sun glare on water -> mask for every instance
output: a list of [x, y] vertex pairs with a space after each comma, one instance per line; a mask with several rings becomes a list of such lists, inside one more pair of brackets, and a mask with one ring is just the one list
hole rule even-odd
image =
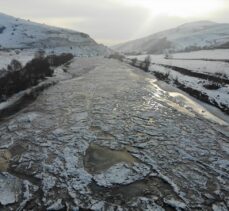
[[203, 16], [208, 13], [216, 11], [224, 6], [223, 0], [127, 0], [128, 4], [135, 6], [141, 6], [149, 9], [152, 13], [152, 15], [166, 15], [171, 16], [186, 17]]

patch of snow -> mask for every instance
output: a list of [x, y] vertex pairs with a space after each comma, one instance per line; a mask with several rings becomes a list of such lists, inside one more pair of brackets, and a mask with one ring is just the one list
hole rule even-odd
[[129, 166], [125, 163], [119, 163], [111, 167], [107, 170], [106, 171], [96, 175], [92, 178], [97, 182], [98, 185], [106, 187], [110, 187], [114, 185], [121, 184], [129, 184], [133, 182], [144, 178], [150, 172], [150, 168], [147, 166], [143, 164], [138, 163], [134, 163], [134, 165], [133, 166]]
[[63, 209], [64, 207], [64, 205], [62, 203], [62, 199], [58, 199], [58, 200], [47, 208], [47, 210], [53, 210], [57, 211]]
[[188, 206], [184, 203], [180, 201], [178, 201], [174, 199], [164, 199], [164, 202], [169, 205], [173, 207], [177, 210], [182, 209], [186, 209], [187, 207]]
[[143, 206], [144, 208], [144, 210], [149, 211], [165, 211], [165, 209], [164, 209], [153, 201], [153, 200], [143, 197], [139, 197], [133, 204], [133, 206], [138, 208], [140, 203], [142, 208]]
[[42, 176], [43, 180], [42, 181], [43, 190], [46, 192], [47, 192], [55, 186], [57, 178], [56, 180], [56, 177], [50, 176], [49, 175], [44, 173]]
[[215, 203], [217, 204], [213, 204], [212, 207], [213, 211], [228, 211], [228, 209], [224, 203]]
[[205, 59], [222, 60], [228, 60], [229, 58], [229, 49], [214, 49], [210, 50], [202, 50], [198, 51], [186, 52], [172, 54], [173, 58], [178, 59]]

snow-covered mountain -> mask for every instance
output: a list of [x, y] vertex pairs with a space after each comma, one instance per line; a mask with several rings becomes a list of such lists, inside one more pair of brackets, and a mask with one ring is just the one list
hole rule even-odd
[[107, 47], [98, 44], [87, 34], [71, 30], [54, 27], [43, 24], [40, 24], [17, 18], [0, 13], [0, 49], [44, 49], [47, 51], [73, 52], [76, 55], [103, 55], [110, 51]]
[[175, 28], [160, 32], [149, 36], [144, 38], [113, 46], [113, 49], [125, 53], [148, 53], [153, 54], [162, 53], [166, 50], [169, 49], [175, 52], [195, 50], [205, 49], [220, 48], [229, 48], [229, 24], [221, 24], [208, 21], [199, 21], [201, 22], [196, 22], [184, 24]]

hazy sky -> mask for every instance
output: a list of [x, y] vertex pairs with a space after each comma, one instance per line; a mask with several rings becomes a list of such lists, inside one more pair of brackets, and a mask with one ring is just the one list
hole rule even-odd
[[161, 30], [174, 27], [180, 24], [187, 22], [203, 20], [209, 20], [219, 22], [229, 22], [229, 0], [0, 0], [0, 11], [4, 13], [18, 17], [24, 18], [39, 22], [80, 31], [87, 33], [98, 42], [110, 45], [142, 37]]

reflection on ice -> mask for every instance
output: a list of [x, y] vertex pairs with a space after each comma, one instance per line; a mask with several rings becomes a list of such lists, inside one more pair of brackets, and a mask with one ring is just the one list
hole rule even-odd
[[217, 123], [221, 125], [229, 126], [229, 123], [224, 121], [224, 120], [218, 117], [212, 113], [210, 112], [205, 108], [201, 105], [190, 98], [180, 93], [174, 92], [169, 92], [169, 95], [174, 98], [185, 107], [188, 108], [188, 107], [192, 109], [195, 112], [200, 115], [209, 120]]

